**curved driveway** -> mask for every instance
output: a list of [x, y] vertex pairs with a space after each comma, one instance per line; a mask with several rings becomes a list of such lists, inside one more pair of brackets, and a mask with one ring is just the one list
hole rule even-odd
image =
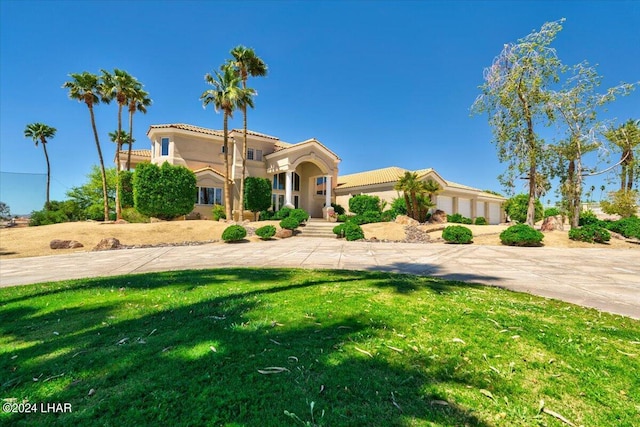
[[482, 283], [556, 299], [640, 319], [640, 250], [616, 250], [596, 247], [587, 249], [523, 248], [498, 246], [353, 242], [335, 239], [298, 237], [264, 242], [134, 249], [96, 252], [79, 252], [62, 255], [31, 258], [7, 259], [0, 261], [0, 287], [70, 279], [175, 270], [235, 267], [289, 267], [343, 269], [398, 272]]

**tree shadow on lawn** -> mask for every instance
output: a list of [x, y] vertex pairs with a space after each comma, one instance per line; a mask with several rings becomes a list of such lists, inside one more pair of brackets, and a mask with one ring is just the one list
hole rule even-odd
[[[363, 279], [373, 280], [376, 287], [389, 280], [385, 274], [342, 272], [330, 281], [325, 277], [287, 284], [290, 270], [273, 271], [265, 287], [245, 292], [233, 288], [229, 294], [198, 297], [195, 301], [180, 305], [181, 295], [175, 294], [175, 306], [154, 309], [152, 290], [163, 291], [168, 279], [181, 286], [184, 279], [200, 280], [201, 289], [185, 286], [183, 294], [213, 290], [222, 280], [215, 270], [185, 274], [129, 276], [123, 297], [87, 305], [82, 301], [59, 310], [39, 314], [34, 307], [5, 308], [0, 311], [0, 322], [15, 341], [33, 341], [33, 346], [6, 352], [0, 360], [2, 395], [32, 402], [71, 402], [74, 412], [54, 414], [13, 414], [5, 418], [14, 425], [105, 425], [221, 425], [272, 426], [297, 425], [283, 411], [291, 412], [310, 422], [310, 402], [315, 402], [315, 420], [321, 425], [405, 425], [409, 420], [453, 425], [490, 426], [473, 414], [474, 410], [443, 402], [446, 385], [461, 384], [475, 388], [487, 387], [480, 380], [457, 372], [458, 354], [437, 361], [407, 348], [401, 353], [375, 343], [395, 327], [382, 314], [330, 306], [317, 296], [332, 290], [332, 283]], [[251, 280], [256, 271], [233, 269], [226, 280]], [[121, 277], [91, 281], [93, 286], [111, 288], [124, 285]], [[63, 325], [59, 330], [54, 336], [51, 329]], [[45, 322], [41, 329], [33, 326]]]

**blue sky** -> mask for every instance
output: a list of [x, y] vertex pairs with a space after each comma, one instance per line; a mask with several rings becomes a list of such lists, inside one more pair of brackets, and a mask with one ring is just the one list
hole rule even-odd
[[[0, 172], [47, 173], [43, 150], [22, 136], [26, 124], [40, 121], [57, 128], [57, 135], [48, 145], [52, 169], [52, 199], [64, 199], [67, 190], [84, 182], [86, 174], [98, 160], [86, 106], [70, 99], [61, 86], [72, 72], [124, 69], [144, 83], [154, 102], [146, 115], [135, 115], [134, 135], [137, 148], [149, 148], [146, 132], [150, 124], [183, 123], [222, 129], [222, 115], [203, 109], [199, 97], [207, 88], [202, 77], [224, 62], [233, 46], [241, 44], [254, 48], [269, 66], [269, 77], [249, 81], [258, 92], [254, 110], [249, 112], [249, 128], [293, 143], [315, 137], [341, 156], [340, 174], [346, 174], [394, 165], [410, 169], [433, 167], [446, 179], [484, 189], [502, 190], [496, 178], [505, 168], [498, 161], [486, 115], [470, 117], [470, 107], [479, 92], [483, 71], [506, 43], [516, 41], [549, 20], [567, 19], [554, 45], [561, 60], [569, 65], [588, 59], [604, 77], [603, 88], [640, 79], [640, 1], [577, 2], [523, 1], [474, 2], [470, 1], [237, 2], [207, 1], [0, 1]], [[21, 188], [4, 173], [0, 193], [15, 214], [41, 208], [44, 198], [44, 183]], [[117, 106], [101, 105], [96, 108], [96, 119], [106, 159], [111, 165], [115, 148], [106, 135], [117, 127]], [[640, 89], [614, 102], [602, 116], [620, 121], [640, 117]], [[242, 127], [239, 112], [230, 125]], [[602, 177], [586, 181], [599, 187]]]

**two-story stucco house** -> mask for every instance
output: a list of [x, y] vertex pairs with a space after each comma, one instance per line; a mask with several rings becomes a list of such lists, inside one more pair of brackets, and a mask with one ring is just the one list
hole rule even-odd
[[[277, 210], [285, 206], [303, 208], [314, 218], [323, 218], [326, 214], [325, 207], [335, 202], [348, 209], [348, 198], [361, 193], [375, 195], [390, 203], [398, 194], [392, 187], [407, 170], [393, 167], [338, 177], [339, 156], [314, 138], [293, 144], [285, 142], [273, 136], [247, 131], [246, 176], [269, 178], [272, 184], [272, 209]], [[132, 150], [132, 167], [144, 161], [160, 164], [164, 162], [184, 166], [194, 171], [197, 179], [198, 192], [194, 212], [199, 213], [201, 218], [211, 218], [213, 204], [224, 204], [223, 192], [224, 170], [223, 132], [186, 124], [151, 125], [147, 133], [151, 143], [151, 150]], [[437, 195], [437, 207], [448, 213], [458, 213], [471, 218], [483, 216], [491, 223], [500, 223], [503, 219], [501, 205], [505, 198], [486, 193], [480, 190], [445, 180], [432, 169], [417, 171], [420, 179], [432, 179], [439, 183], [443, 191]], [[241, 152], [243, 137], [243, 130], [234, 129], [229, 132], [229, 145], [231, 152], [231, 177], [236, 184], [232, 198], [235, 207], [239, 203], [239, 183], [242, 172]], [[122, 155], [120, 169], [126, 166], [126, 155]]]

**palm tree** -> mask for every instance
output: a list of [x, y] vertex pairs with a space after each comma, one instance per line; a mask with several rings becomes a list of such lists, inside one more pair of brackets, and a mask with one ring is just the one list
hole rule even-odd
[[45, 209], [49, 210], [50, 202], [50, 162], [46, 146], [47, 140], [53, 138], [56, 132], [56, 129], [45, 124], [41, 123], [33, 123], [26, 126], [24, 133], [25, 138], [32, 138], [36, 146], [41, 141], [45, 156], [47, 167], [47, 175], [46, 196]]
[[69, 89], [69, 97], [78, 101], [86, 104], [90, 113], [91, 123], [95, 141], [99, 157], [101, 171], [104, 203], [104, 220], [109, 220], [109, 213], [107, 189], [106, 176], [103, 157], [100, 145], [98, 134], [96, 127], [93, 106], [100, 103], [100, 88], [98, 76], [86, 71], [82, 73], [74, 73], [69, 75], [73, 80], [64, 83], [62, 87]]
[[216, 112], [223, 111], [223, 140], [224, 154], [225, 176], [224, 194], [225, 204], [225, 212], [228, 219], [232, 219], [231, 194], [233, 182], [231, 180], [231, 171], [229, 158], [231, 154], [229, 149], [228, 138], [228, 118], [232, 116], [234, 111], [239, 108], [244, 102], [247, 106], [254, 107], [251, 96], [254, 92], [253, 89], [243, 89], [239, 87], [240, 77], [231, 67], [222, 67], [222, 73], [216, 71], [214, 76], [209, 73], [205, 74], [205, 81], [214, 87], [204, 92], [200, 98], [203, 102], [203, 108], [212, 103]]
[[110, 140], [116, 144], [118, 140], [123, 141], [127, 141], [131, 140], [135, 143], [135, 139], [130, 138], [130, 134], [123, 130], [122, 130], [118, 133], [117, 129], [116, 131], [110, 132], [109, 133]]
[[117, 172], [116, 177], [116, 220], [122, 219], [121, 204], [120, 202], [119, 191], [120, 152], [123, 144], [122, 135], [122, 110], [124, 106], [128, 104], [128, 95], [136, 85], [137, 81], [129, 74], [125, 70], [114, 69], [114, 73], [112, 74], [102, 68], [102, 85], [101, 83], [103, 100], [106, 103], [110, 103], [111, 100], [116, 99], [118, 106], [118, 119], [116, 157], [116, 168]]
[[[249, 76], [256, 77], [262, 77], [267, 75], [267, 66], [262, 59], [257, 56], [252, 48], [248, 48], [239, 44], [230, 51], [233, 58], [228, 63], [233, 67], [240, 76], [242, 83], [242, 87], [246, 92], [247, 88], [246, 84]], [[243, 221], [244, 207], [244, 180], [246, 172], [247, 136], [247, 104], [244, 103], [239, 106], [243, 113], [243, 126], [242, 163], [242, 177], [240, 181], [240, 200], [239, 204], [240, 220]], [[253, 95], [257, 94], [254, 91]]]
[[639, 156], [640, 142], [640, 120], [628, 120], [627, 122], [616, 129], [611, 130], [605, 133], [605, 137], [621, 150], [621, 158], [620, 163], [622, 167], [621, 174], [621, 190], [632, 190], [634, 182], [634, 178], [638, 175], [639, 171], [638, 163], [640, 160], [635, 158]]
[[393, 188], [399, 191], [403, 191], [408, 216], [421, 222], [426, 220], [427, 211], [435, 205], [430, 198], [430, 189], [434, 191], [439, 191], [439, 187], [436, 182], [436, 186], [435, 190], [431, 185], [432, 179], [427, 182], [419, 180], [417, 172], [410, 172], [406, 171]]
[[152, 100], [148, 97], [149, 95], [143, 88], [142, 84], [136, 82], [129, 92], [128, 96], [129, 126], [129, 140], [128, 138], [129, 146], [127, 160], [127, 169], [129, 172], [131, 165], [131, 161], [132, 145], [135, 140], [133, 138], [133, 116], [136, 111], [146, 114], [147, 108], [152, 104]]

